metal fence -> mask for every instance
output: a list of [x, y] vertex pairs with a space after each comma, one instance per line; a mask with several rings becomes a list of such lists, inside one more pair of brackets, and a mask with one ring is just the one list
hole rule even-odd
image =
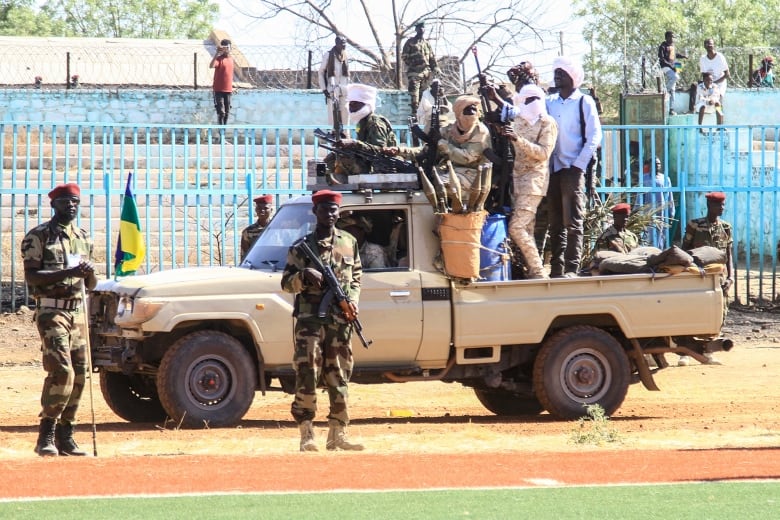
[[[259, 193], [273, 194], [277, 205], [292, 196], [307, 193], [305, 181], [313, 160], [325, 156], [310, 127], [160, 125], [155, 127], [112, 124], [62, 124], [17, 122], [0, 124], [2, 175], [0, 179], [0, 240], [2, 244], [0, 301], [11, 308], [26, 300], [19, 247], [25, 232], [52, 216], [47, 194], [59, 182], [78, 182], [83, 191], [79, 225], [90, 231], [95, 241], [99, 271], [104, 277], [113, 275], [112, 257], [118, 231], [121, 199], [128, 173], [133, 172], [132, 190], [137, 199], [148, 254], [141, 271], [150, 272], [188, 266], [236, 265], [241, 230], [255, 218], [250, 200]], [[778, 291], [776, 287], [780, 172], [780, 127], [730, 126], [713, 127], [683, 126], [606, 126], [597, 191], [604, 205], [625, 201], [634, 203], [639, 194], [673, 192], [677, 210], [665, 231], [670, 241], [679, 242], [685, 222], [707, 213], [703, 194], [714, 189], [729, 194], [724, 217], [735, 229], [734, 255], [738, 268], [737, 300], [748, 305], [774, 301]], [[666, 189], [647, 184], [639, 172], [647, 158], [659, 158], [662, 172], [672, 185]], [[395, 128], [401, 143], [408, 140], [405, 126]], [[657, 173], [655, 163], [651, 161], [650, 173]]]

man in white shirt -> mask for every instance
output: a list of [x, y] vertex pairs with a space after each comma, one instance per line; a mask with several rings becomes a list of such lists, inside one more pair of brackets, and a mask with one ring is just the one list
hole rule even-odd
[[700, 58], [699, 64], [701, 73], [711, 72], [713, 81], [717, 86], [722, 98], [725, 94], [727, 86], [727, 81], [730, 77], [728, 63], [724, 55], [716, 51], [713, 38], [709, 38], [703, 43], [707, 53]]

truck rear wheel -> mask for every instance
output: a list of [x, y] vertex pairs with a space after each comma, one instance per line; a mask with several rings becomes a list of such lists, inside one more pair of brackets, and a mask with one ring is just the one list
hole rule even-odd
[[126, 375], [120, 372], [101, 371], [99, 376], [101, 391], [105, 401], [113, 412], [124, 420], [134, 423], [163, 421], [167, 415], [161, 404], [155, 385], [154, 378], [150, 376], [134, 375]]
[[501, 416], [517, 416], [536, 415], [543, 411], [543, 407], [535, 397], [522, 396], [505, 390], [493, 389], [481, 389], [475, 388], [474, 390], [477, 398], [486, 409], [495, 414]]
[[251, 405], [256, 387], [255, 362], [240, 342], [228, 334], [214, 331], [200, 331], [186, 335], [175, 342], [162, 358], [157, 377], [157, 387], [163, 406], [175, 423], [187, 427], [222, 427], [236, 425], [245, 414]]
[[575, 419], [586, 415], [585, 405], [598, 404], [611, 416], [621, 405], [627, 393], [630, 380], [630, 370], [628, 358], [620, 343], [611, 335], [598, 327], [580, 325], [561, 330], [546, 340], [540, 350], [534, 365], [533, 380], [534, 391], [540, 402], [552, 415], [562, 419]]

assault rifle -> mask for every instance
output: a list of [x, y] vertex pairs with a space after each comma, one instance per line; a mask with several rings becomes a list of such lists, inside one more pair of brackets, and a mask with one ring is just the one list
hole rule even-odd
[[342, 156], [360, 159], [369, 162], [375, 170], [379, 170], [385, 173], [417, 173], [417, 169], [411, 162], [362, 149], [354, 148], [344, 148], [341, 139], [334, 138], [327, 133], [318, 128], [314, 130], [314, 135], [329, 144], [319, 144], [324, 148], [337, 154]]
[[492, 213], [502, 213], [511, 193], [511, 182], [514, 159], [514, 148], [507, 138], [501, 133], [501, 125], [512, 125], [512, 119], [503, 120], [501, 109], [491, 112], [486, 89], [491, 88], [488, 84], [486, 76], [482, 73], [477, 53], [477, 49], [475, 45], [472, 50], [475, 59], [480, 85], [479, 91], [486, 122], [491, 135], [492, 150], [486, 151], [485, 155], [494, 164], [491, 189], [485, 207]]
[[331, 267], [323, 263], [319, 256], [316, 255], [304, 239], [299, 242], [298, 247], [313, 264], [316, 269], [323, 275], [323, 282], [328, 287], [324, 294], [318, 309], [318, 317], [323, 318], [327, 316], [334, 299], [347, 322], [352, 325], [364, 348], [368, 349], [373, 340], [366, 340], [363, 334], [363, 328], [357, 315], [353, 311], [349, 297], [345, 294]]

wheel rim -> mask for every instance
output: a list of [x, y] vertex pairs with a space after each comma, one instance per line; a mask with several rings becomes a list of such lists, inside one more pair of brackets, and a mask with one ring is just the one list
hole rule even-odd
[[612, 378], [612, 373], [610, 365], [606, 357], [600, 352], [590, 349], [578, 349], [567, 356], [562, 364], [560, 376], [561, 386], [568, 397], [576, 401], [588, 404], [596, 402], [606, 394], [611, 384]]
[[193, 404], [203, 409], [213, 409], [218, 408], [229, 402], [235, 392], [234, 378], [235, 374], [231, 365], [223, 357], [204, 356], [197, 359], [190, 365], [185, 378], [188, 388], [187, 395]]

